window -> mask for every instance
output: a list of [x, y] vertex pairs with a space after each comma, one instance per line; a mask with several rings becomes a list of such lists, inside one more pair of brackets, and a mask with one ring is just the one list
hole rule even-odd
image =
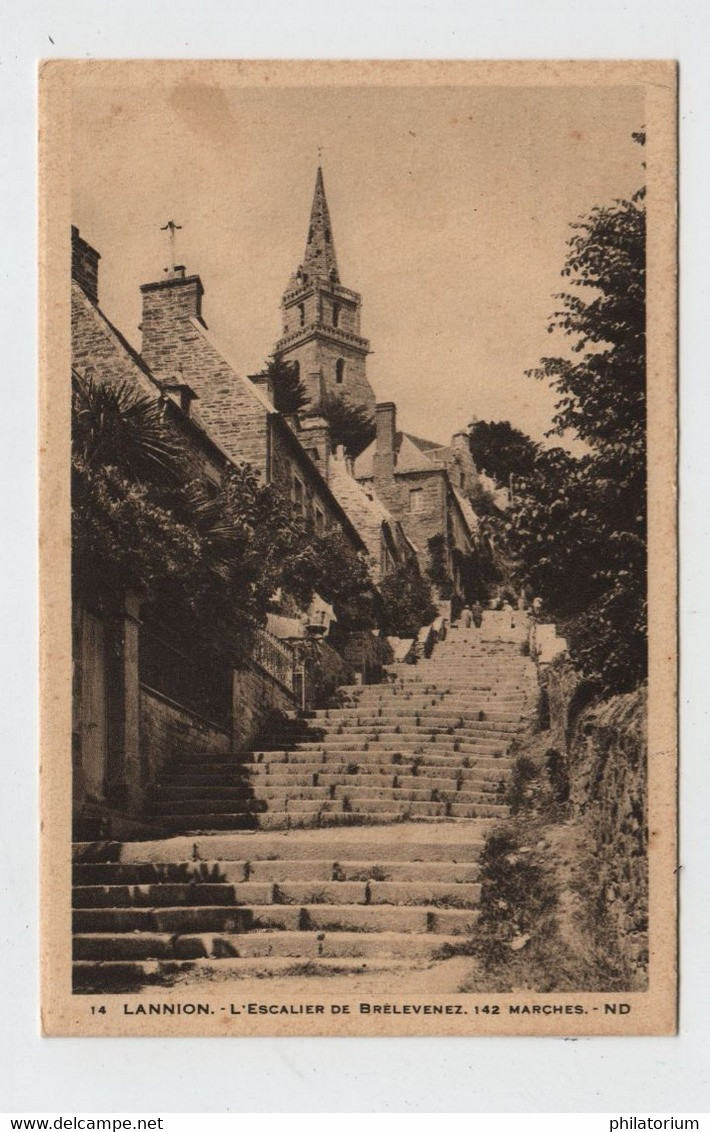
[[293, 486], [294, 496], [293, 494], [294, 514], [299, 517], [303, 517], [304, 513], [304, 488], [303, 484], [298, 477], [294, 477]]
[[459, 485], [461, 489], [465, 489], [465, 474], [462, 469], [459, 473]]
[[315, 526], [317, 535], [323, 534], [325, 527], [325, 518], [321, 509], [317, 507], [315, 509]]
[[336, 372], [336, 384], [342, 384], [344, 380], [345, 368], [345, 362], [343, 358], [339, 358], [336, 363], [335, 374]]
[[299, 312], [300, 326], [305, 326], [305, 303], [300, 303], [298, 307]]
[[420, 488], [410, 489], [409, 498], [409, 506], [410, 512], [421, 512], [423, 509], [423, 490]]
[[340, 315], [340, 307], [338, 303], [334, 303], [332, 309], [332, 324], [336, 329], [339, 325]]

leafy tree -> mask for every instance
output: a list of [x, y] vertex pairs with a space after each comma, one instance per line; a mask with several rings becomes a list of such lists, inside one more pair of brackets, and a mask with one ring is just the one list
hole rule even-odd
[[300, 556], [291, 556], [284, 569], [283, 585], [305, 605], [316, 592], [325, 600], [332, 604], [341, 630], [373, 628], [377, 625], [377, 599], [365, 556], [354, 549], [340, 530], [334, 529], [319, 535], [312, 534], [304, 544]]
[[295, 363], [287, 362], [276, 356], [272, 356], [268, 360], [261, 376], [267, 377], [273, 391], [274, 407], [281, 413], [285, 415], [294, 415], [303, 409], [309, 401], [307, 389], [301, 380], [298, 367]]
[[72, 505], [73, 574], [75, 591], [92, 602], [106, 606], [120, 599], [126, 588], [137, 589], [154, 610], [177, 611], [184, 632], [206, 642], [221, 636], [239, 649], [244, 626], [262, 621], [273, 593], [279, 586], [290, 587], [305, 604], [316, 590], [345, 608], [370, 585], [366, 567], [342, 537], [334, 533], [319, 537], [293, 516], [290, 503], [274, 486], [261, 484], [255, 471], [247, 465], [226, 467], [220, 488], [195, 479], [193, 470], [183, 462], [179, 440], [164, 418], [159, 403], [124, 385], [95, 385], [75, 377], [73, 402]]
[[516, 497], [509, 528], [526, 579], [554, 617], [565, 619], [573, 655], [585, 673], [608, 691], [629, 690], [645, 677], [647, 666], [646, 613], [646, 446], [645, 235], [644, 190], [627, 200], [618, 200], [608, 207], [598, 207], [575, 225], [563, 274], [578, 291], [560, 295], [561, 302], [548, 327], [572, 338], [572, 357], [547, 357], [531, 375], [551, 382], [559, 395], [552, 434], [572, 434], [587, 443], [589, 454], [576, 459], [560, 448], [538, 453], [531, 475], [516, 485]]
[[469, 441], [472, 457], [477, 467], [501, 485], [507, 486], [511, 476], [527, 475], [531, 471], [539, 446], [524, 433], [511, 425], [509, 421], [490, 422], [482, 421], [474, 421], [470, 426]]
[[107, 465], [130, 467], [138, 479], [148, 479], [164, 485], [176, 483], [178, 447], [165, 428], [160, 403], [157, 399], [138, 392], [133, 384], [127, 381], [111, 384], [85, 380], [73, 371], [72, 380], [72, 452], [85, 466], [92, 469]]
[[351, 404], [332, 394], [325, 394], [321, 400], [319, 411], [329, 424], [333, 447], [343, 445], [349, 456], [355, 458], [371, 443], [375, 436], [375, 421], [364, 407]]

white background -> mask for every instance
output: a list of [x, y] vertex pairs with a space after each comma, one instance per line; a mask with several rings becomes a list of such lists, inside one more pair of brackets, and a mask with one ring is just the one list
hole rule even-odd
[[[632, 0], [437, 0], [357, 0], [258, 0], [19, 0], [11, 6], [6, 2], [0, 15], [0, 162], [0, 319], [2, 323], [2, 587], [2, 671], [0, 675], [2, 890], [0, 971], [8, 978], [0, 1009], [0, 1108], [9, 1112], [580, 1112], [702, 1112], [710, 1109], [710, 1047], [707, 1011], [710, 954], [706, 767], [708, 592], [708, 386], [707, 368], [709, 164], [708, 6], [698, 0]], [[682, 468], [683, 591], [682, 920], [683, 926], [681, 1035], [675, 1039], [557, 1039], [42, 1039], [38, 1038], [36, 842], [36, 681], [35, 522], [36, 274], [35, 195], [36, 61], [49, 57], [237, 57], [677, 58], [681, 62]]]

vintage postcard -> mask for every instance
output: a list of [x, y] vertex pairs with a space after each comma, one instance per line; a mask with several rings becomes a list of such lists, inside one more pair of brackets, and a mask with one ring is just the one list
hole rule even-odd
[[46, 1035], [628, 1035], [673, 1033], [676, 1024], [676, 67], [672, 61], [597, 62], [65, 61], [40, 67], [42, 655], [42, 1018]]

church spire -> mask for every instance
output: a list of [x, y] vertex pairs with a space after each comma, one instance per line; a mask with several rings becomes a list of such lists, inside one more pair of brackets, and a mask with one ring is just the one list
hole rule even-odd
[[324, 186], [322, 170], [319, 165], [317, 173], [307, 241], [303, 264], [303, 271], [310, 278], [326, 279], [332, 282], [339, 282], [337, 262]]

